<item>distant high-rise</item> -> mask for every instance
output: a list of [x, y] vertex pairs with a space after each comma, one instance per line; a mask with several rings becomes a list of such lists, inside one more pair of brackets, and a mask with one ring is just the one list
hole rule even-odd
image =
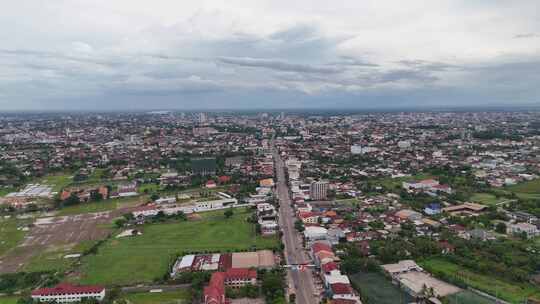
[[325, 181], [319, 181], [315, 182], [311, 183], [310, 191], [310, 195], [312, 200], [326, 200], [327, 198], [327, 194], [329, 186], [329, 183]]
[[202, 113], [202, 112], [198, 114], [198, 122], [201, 124], [203, 124], [207, 122], [207, 117], [206, 113]]

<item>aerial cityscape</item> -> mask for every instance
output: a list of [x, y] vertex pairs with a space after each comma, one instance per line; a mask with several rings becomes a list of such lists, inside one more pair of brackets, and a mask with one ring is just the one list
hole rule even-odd
[[0, 304], [486, 304], [540, 304], [540, 6], [537, 0], [420, 0], [334, 1], [312, 0], [149, 1], [139, 0], [21, 0], [3, 2], [0, 17], [0, 272]]

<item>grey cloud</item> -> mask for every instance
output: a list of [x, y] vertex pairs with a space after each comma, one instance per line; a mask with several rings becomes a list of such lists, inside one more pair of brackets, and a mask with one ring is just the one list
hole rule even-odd
[[280, 71], [284, 71], [306, 73], [336, 73], [340, 72], [340, 69], [333, 67], [324, 66], [320, 66], [301, 64], [291, 63], [283, 61], [270, 59], [254, 58], [245, 57], [241, 58], [227, 57], [222, 57], [217, 59], [219, 62], [227, 64], [248, 67], [259, 68], [263, 68]]

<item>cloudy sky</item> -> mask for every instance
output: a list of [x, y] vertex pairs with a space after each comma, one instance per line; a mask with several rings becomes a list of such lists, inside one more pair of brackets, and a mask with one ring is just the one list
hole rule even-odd
[[140, 0], [3, 0], [0, 16], [0, 110], [34, 110], [81, 109], [96, 110], [270, 108], [375, 108], [429, 106], [540, 105], [540, 17], [538, 0], [401, 0], [389, 1], [267, 0], [226, 1]]

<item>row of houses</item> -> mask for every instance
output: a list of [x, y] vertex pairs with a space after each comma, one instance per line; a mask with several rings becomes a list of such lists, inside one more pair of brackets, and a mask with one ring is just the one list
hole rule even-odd
[[340, 260], [338, 256], [336, 256], [332, 249], [332, 245], [328, 242], [324, 241], [317, 241], [312, 244], [310, 250], [310, 254], [312, 258], [324, 285], [326, 295], [330, 299], [332, 299], [333, 303], [348, 304], [361, 304], [360, 298], [351, 285], [349, 278], [341, 273], [339, 264]]

